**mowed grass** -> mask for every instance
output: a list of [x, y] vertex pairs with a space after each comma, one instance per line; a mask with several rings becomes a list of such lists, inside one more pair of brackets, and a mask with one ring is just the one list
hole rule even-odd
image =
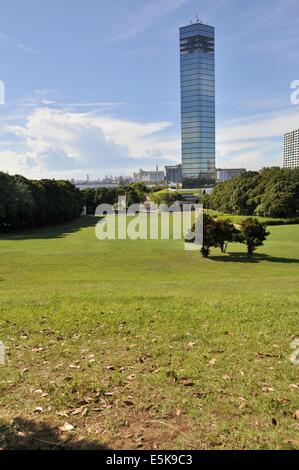
[[[106, 447], [117, 449], [299, 449], [299, 421], [293, 418], [299, 407], [299, 366], [292, 365], [290, 342], [299, 335], [299, 225], [270, 227], [271, 235], [252, 262], [247, 261], [243, 245], [231, 245], [227, 256], [214, 249], [210, 259], [203, 259], [198, 252], [184, 250], [183, 241], [113, 240], [98, 241], [95, 236], [95, 217], [83, 217], [80, 221], [64, 226], [33, 231], [29, 233], [0, 237], [0, 338], [6, 345], [6, 364], [0, 367], [0, 448]], [[64, 423], [72, 425], [75, 429], [67, 431]]]

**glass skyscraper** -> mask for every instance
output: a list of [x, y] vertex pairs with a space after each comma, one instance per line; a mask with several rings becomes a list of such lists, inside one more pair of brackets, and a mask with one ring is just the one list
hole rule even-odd
[[214, 27], [203, 24], [197, 20], [190, 25], [180, 28], [180, 59], [181, 81], [181, 111], [182, 133], [182, 175], [184, 188], [193, 188], [214, 183], [216, 175], [215, 168], [215, 76]]

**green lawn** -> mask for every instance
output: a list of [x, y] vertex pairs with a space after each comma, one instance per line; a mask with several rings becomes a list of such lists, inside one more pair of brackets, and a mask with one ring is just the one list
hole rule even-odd
[[[30, 233], [0, 237], [0, 338], [7, 347], [7, 363], [0, 366], [0, 448], [54, 448], [59, 445], [68, 448], [93, 447], [157, 449], [299, 449], [299, 421], [293, 418], [299, 407], [299, 366], [292, 365], [290, 343], [299, 333], [299, 225], [270, 227], [271, 235], [252, 262], [246, 261], [244, 246], [231, 245], [227, 256], [214, 249], [211, 259], [203, 259], [198, 252], [184, 250], [182, 241], [98, 241], [94, 233], [95, 218], [85, 217], [71, 225], [34, 231]], [[64, 433], [65, 422], [75, 428]]]

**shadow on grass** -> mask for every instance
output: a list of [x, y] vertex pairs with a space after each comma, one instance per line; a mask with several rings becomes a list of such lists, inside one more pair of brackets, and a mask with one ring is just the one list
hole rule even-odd
[[254, 254], [253, 258], [248, 258], [247, 253], [233, 253], [231, 254], [225, 254], [218, 256], [210, 256], [209, 258], [213, 261], [223, 262], [242, 263], [248, 263], [252, 264], [257, 263], [264, 261], [275, 263], [295, 264], [299, 264], [299, 259], [292, 258], [276, 257], [260, 253]]
[[82, 229], [95, 226], [100, 219], [100, 217], [90, 216], [85, 215], [79, 218], [66, 224], [52, 226], [33, 229], [24, 231], [7, 233], [0, 233], [0, 240], [20, 240], [43, 239], [63, 238], [70, 234], [81, 230]]
[[47, 424], [34, 422], [23, 418], [17, 417], [9, 424], [0, 421], [0, 448], [4, 450], [109, 450], [109, 448], [97, 442], [83, 439], [84, 440], [77, 440], [69, 433], [62, 436], [58, 429], [56, 429]]

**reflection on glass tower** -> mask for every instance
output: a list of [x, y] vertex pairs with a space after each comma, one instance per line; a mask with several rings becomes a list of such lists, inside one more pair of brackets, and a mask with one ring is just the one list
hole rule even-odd
[[181, 110], [182, 132], [182, 175], [184, 188], [192, 188], [215, 183], [215, 75], [214, 52], [214, 28], [197, 21], [196, 22], [184, 27], [180, 28], [180, 52], [181, 86]]

